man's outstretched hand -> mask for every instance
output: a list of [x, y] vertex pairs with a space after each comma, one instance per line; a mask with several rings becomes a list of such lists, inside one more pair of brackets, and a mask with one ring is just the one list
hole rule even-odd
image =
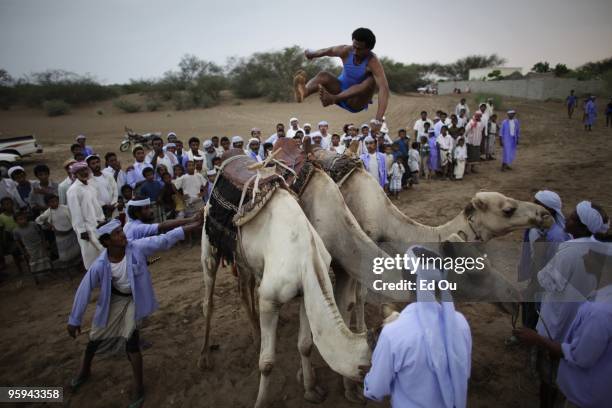
[[81, 329], [80, 326], [74, 326], [69, 324], [67, 327], [68, 335], [74, 339], [76, 339], [76, 336], [80, 334], [81, 333]]

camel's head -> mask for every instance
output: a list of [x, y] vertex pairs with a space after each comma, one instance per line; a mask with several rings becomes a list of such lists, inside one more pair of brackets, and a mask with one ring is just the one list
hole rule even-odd
[[493, 238], [505, 235], [513, 231], [532, 227], [547, 228], [553, 224], [554, 220], [550, 213], [543, 207], [534, 203], [516, 200], [496, 192], [479, 192], [473, 197], [471, 201], [464, 210], [464, 214], [468, 220], [474, 233], [483, 241], [487, 241]]

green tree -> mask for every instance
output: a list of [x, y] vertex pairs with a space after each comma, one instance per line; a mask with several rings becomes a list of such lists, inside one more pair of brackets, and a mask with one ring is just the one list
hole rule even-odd
[[532, 67], [531, 71], [538, 73], [545, 73], [550, 72], [550, 66], [548, 62], [538, 62]]
[[557, 63], [553, 69], [554, 75], [557, 77], [559, 77], [567, 75], [570, 71], [566, 65], [561, 63]]
[[506, 61], [506, 59], [495, 54], [489, 55], [472, 55], [459, 59], [453, 63], [434, 67], [436, 69], [435, 73], [439, 75], [449, 77], [450, 79], [461, 80], [467, 80], [469, 77], [469, 70], [471, 69], [495, 67], [496, 66], [503, 65]]

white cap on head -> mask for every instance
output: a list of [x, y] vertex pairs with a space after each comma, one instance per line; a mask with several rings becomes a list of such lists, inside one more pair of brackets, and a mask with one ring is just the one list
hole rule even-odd
[[213, 176], [217, 174], [217, 173], [216, 169], [212, 169], [207, 171], [207, 176]]
[[603, 233], [608, 232], [609, 224], [603, 222], [603, 218], [598, 210], [592, 207], [592, 203], [589, 201], [582, 201], [576, 206], [576, 210], [578, 217], [582, 223], [587, 227], [592, 234]]
[[173, 147], [176, 148], [176, 144], [172, 142], [168, 143], [163, 147], [165, 148], [169, 148]]
[[135, 200], [129, 200], [126, 206], [128, 208], [132, 206], [138, 207], [142, 207], [151, 205], [151, 202], [149, 198], [145, 198], [147, 199]]
[[75, 140], [77, 141], [82, 139], [86, 139], [86, 136], [82, 134], [78, 134], [80, 135], [76, 136]]
[[209, 148], [213, 146], [213, 142], [211, 140], [208, 140], [204, 141], [202, 146], [203, 146], [204, 150], [205, 149]]
[[289, 122], [297, 121], [299, 120], [295, 117], [291, 117], [293, 118], [290, 118]]
[[324, 121], [320, 121], [318, 124], [318, 127], [325, 126], [329, 126], [328, 122], [323, 120]]
[[258, 143], [259, 145], [260, 141], [260, 140], [256, 138], [250, 138], [248, 142], [249, 146], [250, 145], [253, 143]]
[[121, 227], [121, 223], [118, 219], [114, 219], [96, 229], [96, 234], [98, 238], [102, 236], [103, 235], [112, 233], [114, 230]]
[[174, 137], [178, 136], [176, 134], [176, 133], [171, 131], [171, 133], [170, 131], [167, 135], [167, 138]]
[[360, 128], [362, 129], [364, 128], [368, 128], [368, 129], [370, 128], [369, 125], [364, 123], [365, 124], [362, 124]]
[[25, 172], [24, 168], [20, 166], [15, 166], [10, 168], [9, 168], [7, 173], [9, 177], [12, 177], [12, 174], [16, 171], [21, 171]]
[[90, 154], [92, 155], [88, 155], [85, 159], [85, 162], [89, 162], [89, 160], [93, 158], [99, 158], [97, 159], [101, 158], [96, 154]]
[[252, 128], [251, 131], [251, 133], [256, 132], [260, 132], [262, 131], [258, 128]]
[[368, 136], [364, 138], [364, 143], [368, 143], [375, 142], [375, 140], [372, 136], [368, 135]]
[[231, 142], [232, 144], [237, 143], [244, 142], [243, 138], [240, 136], [234, 136], [231, 138]]
[[312, 128], [311, 124], [310, 123], [306, 123], [302, 126], [305, 128], [307, 127]]
[[508, 110], [507, 113], [508, 114], [515, 114], [516, 112], [515, 110], [511, 109], [512, 110]]
[[193, 161], [202, 161], [205, 159], [201, 156], [193, 156]]

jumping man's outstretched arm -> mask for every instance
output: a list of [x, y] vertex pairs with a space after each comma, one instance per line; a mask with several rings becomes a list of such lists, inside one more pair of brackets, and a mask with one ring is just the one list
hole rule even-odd
[[307, 59], [311, 59], [323, 57], [338, 57], [343, 58], [347, 54], [347, 50], [351, 47], [343, 44], [338, 46], [334, 46], [327, 48], [316, 50], [305, 50], [305, 55]]
[[382, 122], [386, 109], [388, 105], [389, 93], [389, 87], [387, 79], [384, 70], [380, 61], [376, 56], [370, 59], [368, 64], [378, 88], [378, 108], [375, 119]]

